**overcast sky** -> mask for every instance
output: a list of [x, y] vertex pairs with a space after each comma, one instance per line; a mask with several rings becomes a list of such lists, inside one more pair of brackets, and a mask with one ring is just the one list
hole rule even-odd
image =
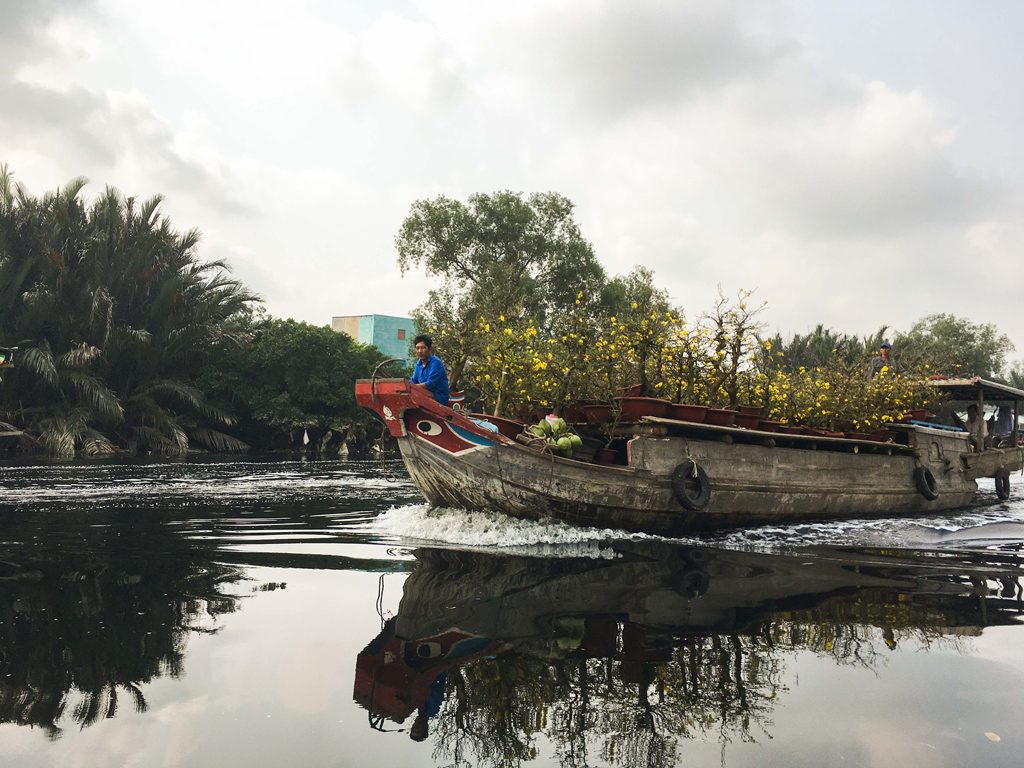
[[804, 332], [820, 322], [843, 332], [868, 333], [883, 324], [902, 329], [926, 314], [944, 311], [999, 326], [1024, 354], [1024, 273], [1019, 246], [1024, 240], [1024, 45], [1024, 3], [864, 0], [855, 3], [566, 0], [391, 2], [193, 0], [159, 3], [130, 0], [0, 0], [0, 158], [34, 194], [86, 175], [93, 196], [109, 185], [142, 198], [161, 192], [174, 225], [203, 231], [202, 257], [226, 259], [242, 280], [263, 295], [269, 312], [323, 325], [338, 314], [407, 314], [425, 295], [424, 279], [397, 271], [394, 238], [414, 199], [504, 190], [561, 192], [577, 204], [577, 220], [610, 274], [645, 264], [691, 318], [710, 307], [719, 283], [727, 294], [748, 287], [769, 304], [764, 317], [772, 331]]

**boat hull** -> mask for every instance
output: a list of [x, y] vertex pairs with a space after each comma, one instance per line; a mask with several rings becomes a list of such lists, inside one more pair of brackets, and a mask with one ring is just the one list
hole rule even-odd
[[[397, 441], [412, 481], [431, 505], [497, 512], [528, 519], [553, 519], [576, 525], [675, 536], [696, 532], [770, 524], [931, 514], [969, 506], [977, 490], [976, 477], [1001, 475], [1024, 466], [1024, 451], [1019, 448], [999, 453], [970, 454], [965, 435], [920, 427], [906, 427], [895, 444], [815, 436], [779, 435], [764, 432], [651, 418], [628, 428], [628, 466], [611, 466], [566, 459], [521, 444], [481, 418], [470, 418], [434, 403], [427, 393], [400, 381], [390, 381], [382, 390], [356, 391], [360, 402], [381, 416]], [[674, 470], [693, 461], [706, 473], [710, 494], [704, 504], [685, 503], [672, 484]], [[922, 474], [930, 479], [931, 487], [922, 487]]]
[[[643, 445], [647, 440], [633, 441], [634, 456], [645, 450], [657, 468], [622, 468], [585, 464], [533, 452], [520, 446], [496, 445], [455, 457], [425, 440], [412, 436], [398, 440], [410, 476], [431, 505], [496, 511], [526, 519], [553, 519], [576, 525], [644, 532], [670, 536], [728, 528], [805, 521], [925, 514], [968, 506], [978, 486], [961, 475], [936, 477], [939, 493], [935, 500], [924, 499], [912, 480], [916, 462], [912, 456], [885, 456], [814, 452], [798, 449], [719, 444], [678, 438], [661, 438], [656, 445]], [[706, 509], [694, 512], [683, 507], [673, 494], [670, 472], [689, 455], [699, 463], [708, 476], [712, 494]]]

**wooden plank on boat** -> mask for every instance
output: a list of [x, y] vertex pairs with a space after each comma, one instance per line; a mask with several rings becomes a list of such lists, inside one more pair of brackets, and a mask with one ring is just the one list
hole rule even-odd
[[990, 449], [977, 453], [965, 453], [960, 456], [967, 477], [973, 478], [984, 477], [993, 477], [1000, 473], [1015, 472], [1024, 468], [1024, 448], [1020, 447], [1001, 449]]
[[898, 443], [849, 438], [836, 438], [814, 435], [799, 435], [728, 426], [722, 426], [674, 420], [660, 417], [643, 416], [640, 424], [648, 423], [667, 427], [670, 433], [700, 434], [717, 436], [722, 435], [740, 436], [761, 440], [786, 441], [798, 446], [808, 447], [815, 445], [824, 447], [866, 449], [874, 451], [901, 453], [915, 453], [915, 449]]

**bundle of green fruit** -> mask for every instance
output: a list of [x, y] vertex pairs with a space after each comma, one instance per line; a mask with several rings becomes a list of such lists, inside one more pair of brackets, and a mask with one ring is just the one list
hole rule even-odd
[[564, 456], [568, 457], [572, 455], [573, 451], [581, 447], [583, 442], [579, 435], [570, 432], [567, 424], [563, 418], [546, 417], [536, 424], [527, 428], [527, 432], [534, 437], [543, 439], [548, 446], [553, 450]]

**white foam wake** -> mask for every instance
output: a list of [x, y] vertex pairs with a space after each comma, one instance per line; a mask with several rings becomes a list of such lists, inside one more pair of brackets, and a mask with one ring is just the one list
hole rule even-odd
[[533, 556], [584, 557], [614, 557], [612, 549], [601, 545], [610, 541], [637, 538], [634, 534], [619, 530], [574, 527], [557, 521], [533, 521], [514, 518], [499, 512], [483, 512], [431, 507], [421, 504], [392, 508], [372, 520], [354, 527], [373, 533], [398, 538], [408, 543], [426, 542], [452, 544], [472, 548], [499, 548], [510, 554], [527, 553]]

